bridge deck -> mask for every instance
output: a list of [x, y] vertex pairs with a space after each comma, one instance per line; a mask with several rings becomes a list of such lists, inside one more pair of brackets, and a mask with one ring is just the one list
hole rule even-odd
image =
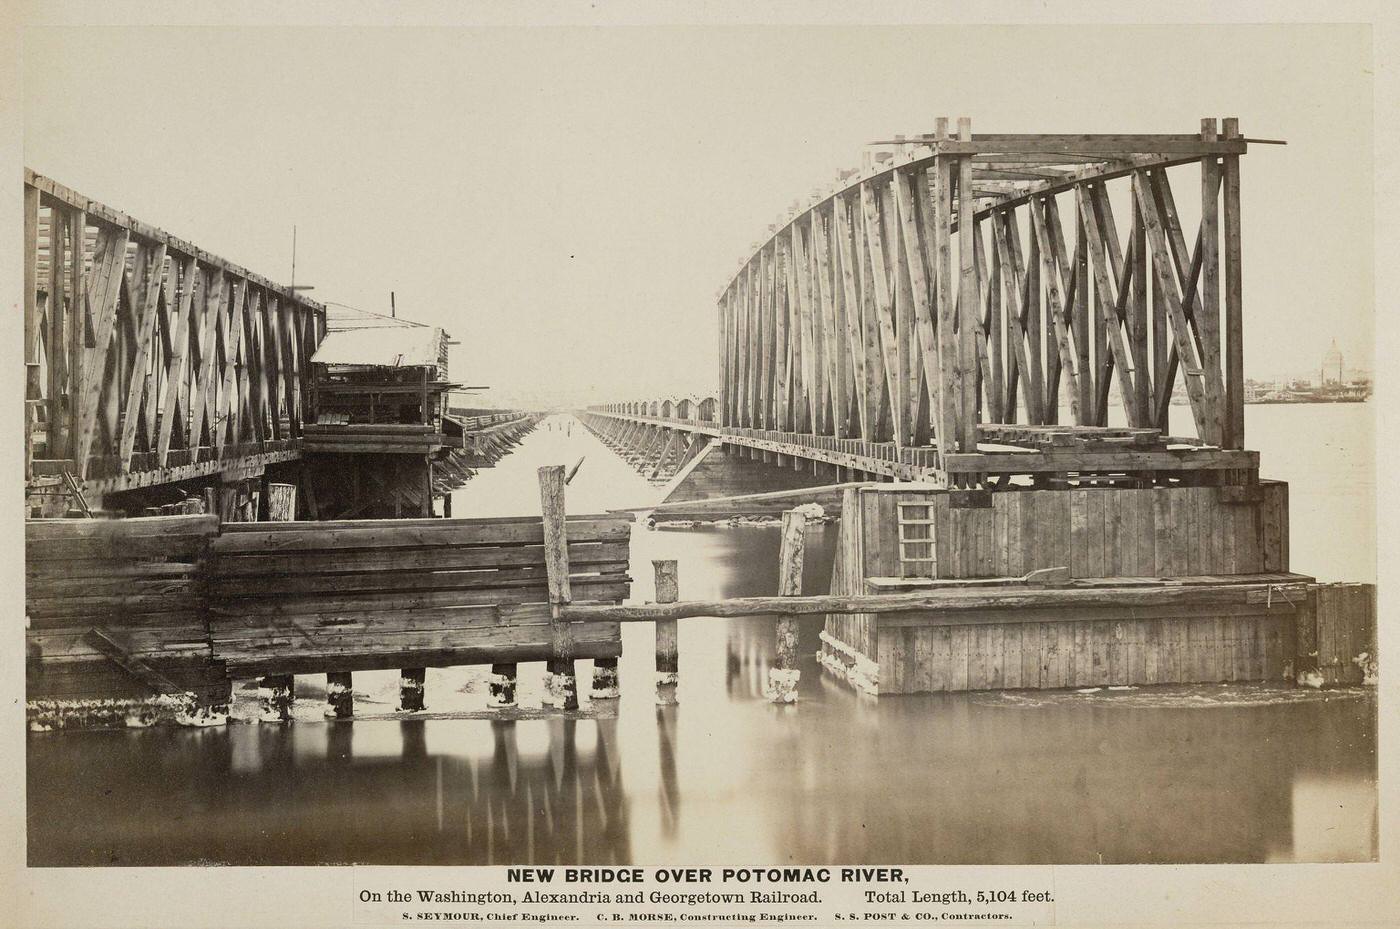
[[579, 414], [587, 426], [615, 441], [641, 449], [657, 444], [657, 431], [676, 431], [715, 438], [726, 444], [895, 479], [945, 484], [949, 475], [972, 474], [1017, 475], [1151, 473], [1159, 475], [1209, 471], [1258, 471], [1258, 452], [1224, 449], [1177, 437], [1163, 436], [1155, 429], [981, 424], [976, 451], [944, 455], [941, 464], [936, 440], [919, 447], [899, 447], [894, 443], [776, 430], [727, 426], [708, 421], [590, 409]]

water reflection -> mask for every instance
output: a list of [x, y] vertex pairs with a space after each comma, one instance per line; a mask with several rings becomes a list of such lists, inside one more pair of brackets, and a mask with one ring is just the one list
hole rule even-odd
[[[496, 864], [622, 863], [632, 859], [615, 720], [556, 720], [523, 722], [501, 721], [410, 720], [287, 726], [237, 725], [218, 730], [80, 734], [30, 741], [30, 864], [141, 865], [196, 863], [265, 864], [335, 863]], [[75, 769], [66, 764], [74, 738], [90, 742], [81, 749], [102, 762]], [[530, 744], [521, 749], [520, 727], [528, 727]]]

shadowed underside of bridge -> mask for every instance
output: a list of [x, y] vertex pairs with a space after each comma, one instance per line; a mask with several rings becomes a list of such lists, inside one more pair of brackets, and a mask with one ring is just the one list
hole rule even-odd
[[[768, 461], [843, 476], [918, 480], [949, 487], [994, 487], [1029, 478], [1036, 483], [1254, 483], [1259, 457], [1244, 447], [1239, 156], [1248, 148], [1235, 119], [1207, 119], [1190, 135], [981, 135], [960, 119], [955, 135], [941, 118], [932, 134], [872, 144], [862, 164], [772, 226], [718, 297], [720, 395], [707, 401], [637, 401], [594, 406], [580, 415], [591, 428], [631, 452], [689, 446], [704, 436]], [[666, 472], [670, 461], [643, 455], [646, 466]]]

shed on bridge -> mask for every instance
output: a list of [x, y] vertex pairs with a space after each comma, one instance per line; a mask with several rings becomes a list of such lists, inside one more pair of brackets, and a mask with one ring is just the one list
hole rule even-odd
[[442, 329], [399, 320], [378, 320], [328, 332], [312, 358], [311, 404], [314, 421], [304, 426], [304, 446], [314, 476], [312, 490], [321, 518], [394, 517], [410, 513], [432, 515], [433, 457], [447, 447], [462, 447], [462, 431], [446, 420], [447, 395], [456, 385], [448, 380], [448, 336]]

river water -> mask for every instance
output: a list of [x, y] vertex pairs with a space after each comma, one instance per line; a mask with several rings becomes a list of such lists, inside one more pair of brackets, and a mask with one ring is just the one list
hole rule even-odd
[[[774, 638], [771, 618], [681, 622], [679, 706], [654, 706], [651, 625], [625, 625], [620, 700], [589, 703], [568, 718], [539, 710], [543, 665], [521, 665], [520, 709], [505, 718], [486, 709], [484, 668], [429, 669], [426, 714], [395, 713], [397, 673], [357, 673], [355, 721], [323, 721], [323, 681], [299, 677], [296, 724], [249, 723], [252, 691], [239, 687], [233, 723], [214, 728], [30, 734], [28, 745], [28, 836], [30, 865], [712, 863], [725, 860], [761, 864], [1250, 862], [1372, 860], [1377, 856], [1376, 709], [1374, 690], [1315, 691], [1250, 685], [886, 697], [860, 697], [817, 667], [820, 616], [802, 622], [800, 702], [796, 707], [773, 707], [761, 693]], [[1248, 407], [1249, 447], [1261, 449], [1264, 475], [1291, 481], [1293, 569], [1329, 580], [1375, 579], [1372, 405]], [[536, 466], [585, 460], [567, 495], [571, 514], [654, 503], [660, 494], [570, 418], [548, 419], [510, 456], [469, 483], [453, 498], [455, 516], [538, 514]], [[662, 531], [637, 525], [632, 540], [633, 598], [652, 598], [651, 559], [677, 558], [683, 600], [776, 592], [777, 532], [770, 525]], [[809, 535], [805, 591], [824, 592], [830, 572], [834, 526], [816, 526]], [[580, 661], [579, 680], [586, 686], [592, 663]]]

